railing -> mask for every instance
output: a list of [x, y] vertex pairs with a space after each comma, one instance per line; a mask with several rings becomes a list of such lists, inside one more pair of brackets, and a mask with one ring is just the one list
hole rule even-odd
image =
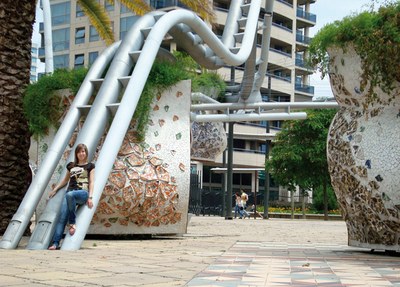
[[307, 12], [300, 8], [297, 8], [296, 16], [301, 18], [305, 19], [314, 23], [316, 23], [316, 15], [311, 13]]
[[275, 52], [279, 54], [281, 54], [290, 58], [292, 58], [292, 55], [290, 53], [284, 52], [284, 51], [273, 48], [269, 48], [270, 51]]
[[257, 150], [253, 150], [240, 148], [233, 148], [233, 151], [244, 153], [260, 154], [264, 155], [265, 153], [265, 152]]
[[282, 29], [291, 33], [293, 32], [293, 30], [287, 27], [277, 23], [275, 23], [273, 21], [272, 26]]
[[276, 1], [284, 4], [290, 7], [294, 7], [292, 6], [294, 5], [284, 0], [278, 0]]
[[291, 78], [290, 76], [284, 77], [285, 76], [280, 76], [270, 73], [268, 73], [267, 71], [266, 76], [271, 76], [271, 77], [276, 79], [285, 81], [286, 82], [291, 83]]
[[302, 59], [296, 58], [295, 61], [295, 65], [302, 68], [308, 69], [312, 69], [312, 68], [306, 61]]
[[160, 9], [170, 7], [177, 7], [175, 6], [182, 7], [186, 7], [180, 1], [174, 0], [165, 0], [161, 1], [157, 0], [151, 0], [150, 3], [150, 5], [156, 9]]
[[299, 42], [309, 45], [312, 39], [313, 38], [305, 36], [300, 33], [297, 33], [296, 36], [296, 41]]
[[305, 85], [301, 84], [295, 84], [295, 90], [301, 92], [311, 94], [315, 95], [314, 94], [314, 86]]

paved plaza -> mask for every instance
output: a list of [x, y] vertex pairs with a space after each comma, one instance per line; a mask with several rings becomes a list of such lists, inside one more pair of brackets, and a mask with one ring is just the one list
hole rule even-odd
[[347, 246], [347, 233], [345, 223], [340, 221], [273, 219], [266, 220], [242, 219], [226, 220], [220, 217], [193, 216], [190, 221], [187, 234], [180, 236], [166, 236], [149, 239], [130, 238], [122, 240], [86, 239], [80, 251], [71, 251], [24, 250], [25, 237], [17, 250], [1, 250], [0, 286], [192, 286], [390, 286], [400, 286], [400, 257], [387, 255], [383, 252], [372, 253], [368, 250]]

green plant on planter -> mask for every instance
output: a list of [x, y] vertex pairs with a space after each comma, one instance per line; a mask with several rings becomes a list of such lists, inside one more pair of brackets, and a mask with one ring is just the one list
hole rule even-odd
[[370, 83], [370, 93], [371, 97], [376, 96], [373, 89], [379, 85], [386, 94], [393, 90], [395, 83], [400, 81], [400, 1], [385, 1], [385, 5], [381, 6], [377, 11], [364, 11], [359, 14], [346, 17], [339, 21], [336, 21], [323, 27], [315, 36], [310, 43], [309, 52], [309, 62], [321, 72], [323, 77], [328, 73], [330, 60], [327, 52], [329, 48], [340, 48], [345, 51], [349, 46], [353, 46], [355, 50], [361, 58], [363, 71], [361, 85], [361, 91], [365, 90], [368, 80]]
[[24, 94], [23, 104], [24, 106], [24, 113], [28, 121], [30, 131], [35, 138], [46, 135], [51, 126], [57, 127], [58, 121], [62, 113], [62, 108], [60, 104], [61, 98], [54, 92], [61, 89], [71, 89], [72, 93], [76, 94], [87, 73], [87, 69], [82, 68], [70, 71], [63, 69], [56, 70], [53, 74], [43, 76], [35, 83], [28, 86]]
[[137, 132], [139, 141], [143, 141], [148, 125], [148, 121], [151, 109], [151, 104], [157, 94], [161, 94], [163, 91], [176, 84], [180, 81], [189, 78], [187, 70], [182, 67], [182, 63], [178, 62], [173, 63], [165, 61], [156, 61], [153, 65], [147, 81], [137, 106], [133, 117], [137, 122]]
[[[195, 92], [203, 85], [210, 87], [216, 86], [220, 94], [225, 91], [225, 83], [216, 73], [205, 71], [199, 75], [199, 66], [191, 57], [184, 53], [177, 52], [175, 55], [177, 61], [173, 63], [164, 61], [156, 61], [153, 66], [135, 111], [134, 118], [137, 122], [137, 126], [138, 140], [143, 140], [145, 135], [150, 112], [153, 99], [159, 94], [170, 87], [185, 79], [192, 79]], [[45, 75], [36, 83], [29, 85], [24, 95], [24, 112], [29, 124], [30, 131], [35, 138], [46, 135], [50, 127], [53, 126], [57, 128], [57, 124], [62, 112], [60, 104], [60, 98], [54, 91], [69, 88], [73, 94], [76, 94], [87, 73], [87, 69], [79, 69], [77, 70], [57, 70], [51, 75]]]

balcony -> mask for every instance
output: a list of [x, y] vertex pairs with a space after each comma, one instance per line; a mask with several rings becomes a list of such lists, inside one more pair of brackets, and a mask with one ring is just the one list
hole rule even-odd
[[267, 77], [271, 76], [270, 77], [272, 78], [284, 81], [290, 83], [291, 83], [291, 77], [289, 76], [284, 76], [277, 74], [275, 74], [268, 72], [266, 74]]
[[161, 9], [169, 7], [185, 7], [180, 1], [176, 0], [151, 0], [150, 3], [150, 5], [156, 9]]
[[299, 33], [297, 33], [296, 36], [296, 41], [304, 44], [309, 45], [312, 39], [311, 37], [304, 36], [303, 34]]
[[295, 90], [299, 92], [310, 94], [314, 95], [314, 86], [312, 86], [300, 84], [296, 83], [298, 84], [295, 84]]
[[40, 47], [38, 50], [38, 54], [39, 58], [45, 57], [45, 48]]
[[300, 8], [297, 8], [296, 16], [303, 19], [307, 20], [315, 24], [316, 22], [316, 15], [311, 13], [307, 12]]
[[273, 26], [284, 30], [288, 32], [292, 33], [293, 31], [291, 28], [287, 27], [282, 24], [274, 23], [273, 21], [272, 26]]
[[276, 1], [284, 4], [290, 7], [293, 7], [293, 4], [287, 1], [283, 0], [278, 0]]
[[302, 68], [304, 69], [311, 70], [313, 69], [307, 61], [301, 58], [297, 58], [296, 57], [295, 62], [296, 67]]
[[274, 48], [269, 48], [270, 51], [283, 55], [289, 58], [292, 58], [292, 55], [291, 54], [281, 50]]

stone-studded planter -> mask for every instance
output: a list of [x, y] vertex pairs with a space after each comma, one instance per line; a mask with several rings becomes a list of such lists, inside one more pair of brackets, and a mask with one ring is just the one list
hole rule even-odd
[[327, 148], [328, 162], [332, 183], [347, 225], [349, 245], [370, 248], [400, 251], [400, 137], [400, 85], [396, 82], [395, 89], [388, 93], [384, 93], [380, 88], [374, 88], [375, 97], [371, 100], [371, 93], [368, 81], [362, 78], [361, 59], [351, 47], [344, 52], [340, 49], [333, 49], [329, 51], [332, 60], [331, 64], [330, 79], [333, 92], [340, 108], [333, 121], [329, 131]]
[[193, 122], [191, 128], [192, 137], [191, 146], [191, 158], [197, 160], [201, 160], [214, 161], [218, 155], [219, 155], [226, 149], [227, 143], [227, 138], [223, 123], [215, 122], [205, 122], [203, 123]]
[[[152, 109], [144, 142], [138, 142], [136, 136], [135, 122], [132, 121], [118, 154], [87, 234], [186, 234], [190, 181], [190, 81], [183, 81], [156, 98], [152, 104]], [[62, 171], [65, 167], [66, 161], [76, 139], [76, 133], [69, 142], [69, 147], [65, 152], [37, 209], [38, 219], [45, 205], [50, 186], [56, 183]], [[42, 147], [51, 142], [52, 134], [49, 139], [43, 139], [37, 150], [39, 159], [46, 150]], [[71, 95], [67, 93], [62, 96], [65, 109], [69, 108]], [[100, 151], [104, 137], [98, 147]], [[97, 151], [94, 157], [95, 162], [97, 157]]]

